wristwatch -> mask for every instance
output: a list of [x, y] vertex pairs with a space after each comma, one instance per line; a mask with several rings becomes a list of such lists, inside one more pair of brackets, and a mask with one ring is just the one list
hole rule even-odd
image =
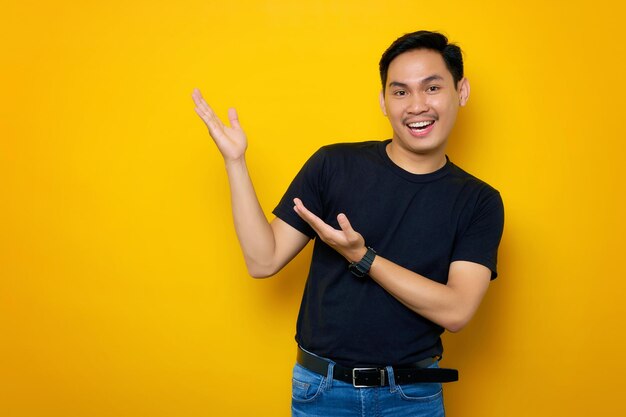
[[351, 273], [358, 277], [364, 277], [369, 271], [376, 255], [376, 253], [371, 247], [367, 247], [367, 251], [361, 260], [357, 262], [351, 262], [348, 267]]

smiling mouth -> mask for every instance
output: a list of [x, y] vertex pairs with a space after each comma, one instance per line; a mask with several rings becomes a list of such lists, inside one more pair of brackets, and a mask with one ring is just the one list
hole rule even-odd
[[432, 120], [428, 120], [430, 121], [425, 121], [410, 123], [406, 125], [408, 128], [415, 132], [421, 132], [429, 128], [436, 121]]

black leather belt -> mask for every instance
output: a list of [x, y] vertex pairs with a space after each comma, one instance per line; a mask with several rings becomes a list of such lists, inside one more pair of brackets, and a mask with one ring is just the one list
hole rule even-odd
[[[458, 372], [456, 369], [440, 368], [427, 368], [438, 358], [428, 358], [413, 364], [403, 365], [400, 367], [393, 367], [394, 379], [396, 384], [421, 383], [431, 383], [436, 382], [440, 383], [458, 381]], [[350, 383], [355, 387], [366, 387], [385, 386], [389, 385], [388, 373], [385, 367], [348, 368], [335, 364], [333, 371], [333, 378], [339, 380]], [[326, 376], [328, 372], [329, 361], [309, 353], [299, 348], [297, 356], [297, 363], [311, 371]]]

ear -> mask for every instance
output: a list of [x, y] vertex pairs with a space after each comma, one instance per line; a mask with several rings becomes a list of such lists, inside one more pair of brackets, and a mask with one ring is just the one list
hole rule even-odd
[[379, 97], [379, 101], [382, 112], [385, 115], [383, 116], [387, 116], [387, 114], [385, 104], [384, 92], [381, 90]]
[[470, 85], [468, 79], [464, 77], [459, 81], [457, 90], [459, 94], [459, 102], [460, 106], [465, 106], [469, 98], [470, 90]]

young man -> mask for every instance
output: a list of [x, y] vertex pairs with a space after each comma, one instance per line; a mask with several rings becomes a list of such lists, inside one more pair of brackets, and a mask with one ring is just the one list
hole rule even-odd
[[443, 350], [440, 335], [446, 329], [455, 333], [465, 326], [477, 309], [492, 279], [497, 276], [496, 258], [503, 227], [503, 205], [498, 191], [454, 165], [444, 153], [459, 107], [466, 105], [470, 90], [468, 79], [464, 78], [461, 50], [437, 32], [417, 31], [397, 39], [382, 56], [380, 66], [382, 85], [380, 104], [393, 129], [392, 140], [337, 144], [323, 147], [310, 158], [293, 181], [273, 213], [277, 216], [269, 224], [260, 207], [245, 165], [246, 138], [234, 109], [229, 109], [230, 128], [221, 123], [196, 89], [193, 95], [198, 115], [203, 119], [224, 158], [230, 183], [234, 223], [249, 273], [256, 278], [274, 275], [304, 247], [310, 239], [315, 239], [313, 257], [297, 323], [298, 361], [294, 369], [292, 405], [293, 416], [444, 416], [441, 383], [456, 380], [456, 371], [437, 367]]

